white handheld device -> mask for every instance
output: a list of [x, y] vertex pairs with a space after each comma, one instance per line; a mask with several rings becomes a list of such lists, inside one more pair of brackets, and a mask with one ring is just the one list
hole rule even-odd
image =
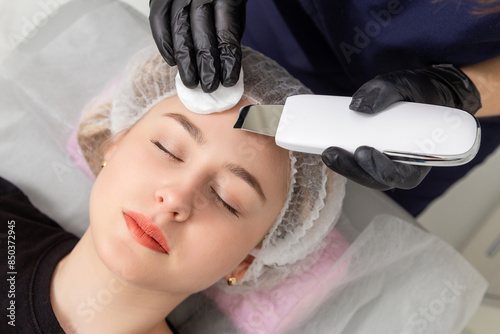
[[299, 95], [288, 97], [284, 106], [256, 105], [243, 107], [235, 127], [275, 137], [276, 144], [286, 149], [320, 155], [327, 147], [336, 146], [354, 153], [357, 147], [365, 145], [373, 147], [396, 161], [415, 165], [450, 166], [465, 164], [475, 156], [479, 148], [481, 131], [477, 119], [468, 112], [454, 108], [410, 102], [396, 102], [385, 110], [375, 114], [367, 114], [353, 111], [348, 108], [352, 97], [312, 95]]

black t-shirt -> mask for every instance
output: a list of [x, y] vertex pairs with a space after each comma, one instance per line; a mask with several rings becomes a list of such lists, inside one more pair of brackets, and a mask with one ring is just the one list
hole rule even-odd
[[[26, 334], [36, 333], [45, 334], [64, 334], [53, 311], [50, 299], [50, 287], [52, 275], [56, 266], [60, 260], [72, 250], [79, 240], [76, 236], [64, 230], [55, 222], [35, 208], [28, 199], [17, 187], [0, 177], [0, 272], [1, 276], [0, 287], [0, 308], [2, 313], [0, 319], [0, 334], [7, 334], [13, 333]], [[167, 321], [171, 330], [176, 333], [171, 324]]]
[[64, 333], [57, 320], [53, 311], [50, 300], [50, 285], [53, 272], [58, 262], [73, 249], [78, 241], [77, 237], [63, 229], [56, 223], [33, 206], [25, 195], [16, 187], [0, 177], [0, 258], [0, 272], [3, 277], [0, 282], [1, 292], [0, 302], [2, 313], [0, 325], [0, 333], [33, 333], [56, 334]]

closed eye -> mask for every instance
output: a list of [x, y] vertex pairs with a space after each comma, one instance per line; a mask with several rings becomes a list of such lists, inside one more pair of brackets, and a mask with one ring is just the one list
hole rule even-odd
[[151, 142], [164, 153], [172, 159], [178, 162], [183, 162], [183, 160], [179, 158], [166, 149], [161, 143], [152, 139], [151, 138]]
[[232, 214], [239, 218], [238, 212], [232, 207], [225, 202], [211, 186], [210, 189], [210, 190], [215, 200], [218, 204], [223, 206], [226, 209]]
[[[238, 211], [236, 210], [224, 201], [212, 187], [210, 187], [210, 191], [216, 202], [232, 214], [239, 218]], [[166, 149], [161, 143], [155, 140], [151, 139], [150, 141], [159, 149], [170, 158], [176, 161], [177, 162], [183, 162], [183, 160], [179, 158]]]

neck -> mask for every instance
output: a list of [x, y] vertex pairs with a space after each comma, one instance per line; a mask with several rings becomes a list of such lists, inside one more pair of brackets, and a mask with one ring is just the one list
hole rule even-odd
[[186, 296], [180, 296], [134, 286], [110, 271], [100, 259], [93, 244], [90, 230], [88, 229], [73, 251], [60, 261], [53, 274], [51, 286], [51, 301], [54, 312], [65, 333], [121, 333], [125, 334], [160, 333], [171, 333], [164, 319]]

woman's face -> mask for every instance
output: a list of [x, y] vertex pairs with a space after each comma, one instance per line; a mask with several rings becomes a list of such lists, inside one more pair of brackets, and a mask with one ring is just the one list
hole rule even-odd
[[195, 114], [186, 109], [176, 95], [159, 102], [106, 153], [107, 164], [100, 173], [93, 188], [90, 201], [90, 230], [98, 256], [110, 270], [128, 282], [144, 288], [173, 293], [189, 294], [207, 288], [223, 277], [234, 273], [250, 251], [261, 241], [277, 217], [285, 201], [289, 179], [289, 163], [288, 152], [276, 146], [272, 138], [232, 129], [240, 107], [250, 103], [243, 101], [229, 111], [208, 115]]

